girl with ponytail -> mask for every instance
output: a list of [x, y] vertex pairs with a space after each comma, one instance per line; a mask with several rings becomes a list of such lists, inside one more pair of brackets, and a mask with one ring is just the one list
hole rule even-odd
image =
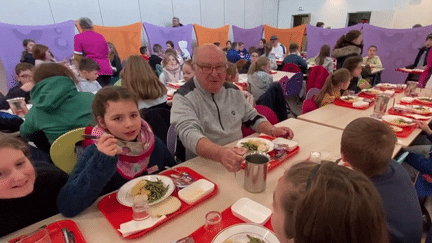
[[270, 60], [266, 57], [259, 57], [256, 62], [252, 63], [249, 69], [248, 74], [249, 91], [253, 96], [255, 101], [257, 101], [261, 95], [265, 93], [265, 92], [273, 82], [273, 78], [270, 74], [271, 67]]
[[335, 99], [340, 98], [342, 91], [347, 89], [350, 83], [351, 75], [347, 68], [341, 68], [328, 77], [322, 89], [318, 95], [315, 100], [316, 105], [319, 107], [332, 103]]

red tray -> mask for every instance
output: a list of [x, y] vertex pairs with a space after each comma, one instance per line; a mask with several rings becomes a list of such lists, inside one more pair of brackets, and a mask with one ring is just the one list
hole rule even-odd
[[422, 70], [422, 72], [414, 70], [407, 69], [397, 68], [396, 71], [404, 73], [420, 74], [424, 73], [423, 72]]
[[359, 95], [357, 96], [370, 99], [376, 99], [376, 95], [367, 94], [363, 92], [361, 92], [357, 94]]
[[[278, 159], [274, 159], [269, 162], [269, 165], [267, 170], [270, 172], [271, 171], [280, 165], [284, 162], [289, 158], [293, 156], [299, 152], [300, 148], [298, 145], [294, 150], [289, 152], [285, 155], [282, 157]], [[258, 137], [262, 138], [267, 139], [271, 141], [275, 139], [275, 137], [264, 135]], [[245, 164], [242, 164], [242, 169], [246, 168], [245, 167]], [[269, 156], [273, 157], [270, 151]]]
[[[221, 213], [222, 217], [223, 229], [236, 224], [246, 223], [242, 220], [233, 215], [232, 211], [231, 210], [231, 206], [230, 206]], [[199, 228], [190, 235], [189, 236], [193, 238], [197, 243], [210, 243], [215, 236], [216, 235], [207, 235], [203, 225]], [[264, 226], [272, 231], [273, 231], [272, 225], [271, 224], [271, 220], [269, 219]]]
[[[430, 117], [426, 119], [414, 119], [416, 118], [409, 116], [414, 113], [406, 112], [400, 112], [396, 111], [392, 108], [391, 107], [388, 111], [389, 114], [394, 115], [402, 116], [412, 119], [416, 120], [425, 121], [430, 120], [432, 117], [428, 116]], [[423, 115], [426, 116], [428, 115]]]
[[[48, 231], [50, 235], [51, 241], [53, 243], [64, 243], [65, 241], [62, 230], [62, 228], [67, 228], [68, 230], [73, 232], [76, 243], [86, 243], [86, 241], [83, 236], [81, 232], [75, 222], [71, 220], [61, 220], [50, 224], [45, 227]], [[17, 241], [21, 239], [22, 236], [16, 238], [9, 241], [11, 243], [17, 242]]]
[[368, 106], [364, 107], [354, 107], [353, 108], [352, 103], [348, 103], [343, 101], [339, 99], [337, 99], [332, 103], [338, 106], [348, 107], [349, 108], [361, 110], [365, 110], [374, 105], [375, 102], [374, 101], [369, 104]]
[[428, 104], [422, 103], [417, 100], [412, 101], [414, 102], [409, 103], [403, 102], [401, 100], [400, 104], [403, 105], [421, 105], [429, 107], [432, 107], [432, 104]]
[[[403, 130], [400, 132], [395, 132], [396, 136], [400, 138], [405, 138], [409, 136], [417, 127], [417, 125], [412, 125], [414, 126], [401, 127]], [[383, 122], [387, 123], [384, 121], [383, 121]]]
[[[118, 230], [121, 224], [132, 220], [132, 208], [119, 204], [116, 197], [117, 195], [117, 191], [106, 196], [99, 202], [98, 206], [99, 210], [103, 213], [106, 218], [111, 224], [117, 233], [121, 236], [121, 234]], [[132, 239], [140, 237], [144, 235], [153, 230], [159, 226], [181, 214], [193, 207], [215, 195], [218, 191], [218, 187], [216, 183], [213, 182], [215, 185], [214, 191], [200, 200], [195, 203], [190, 205], [180, 200], [182, 204], [179, 210], [171, 214], [167, 215], [167, 217], [152, 227], [139, 232], [124, 238], [128, 239]], [[172, 174], [177, 174], [180, 172], [186, 172], [192, 177], [196, 180], [203, 179], [208, 179], [203, 176], [195, 171], [187, 167], [176, 167], [175, 170], [166, 170], [160, 174], [168, 176]], [[175, 190], [172, 195], [178, 198], [177, 190]]]

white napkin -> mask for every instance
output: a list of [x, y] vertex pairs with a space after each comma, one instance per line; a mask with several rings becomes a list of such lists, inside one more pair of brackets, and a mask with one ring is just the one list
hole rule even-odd
[[122, 224], [120, 225], [120, 229], [118, 229], [122, 234], [123, 238], [133, 234], [151, 227], [156, 224], [162, 220], [166, 218], [166, 216], [165, 215], [158, 218], [152, 217], [152, 216], [146, 219], [141, 221], [137, 221], [133, 220]]

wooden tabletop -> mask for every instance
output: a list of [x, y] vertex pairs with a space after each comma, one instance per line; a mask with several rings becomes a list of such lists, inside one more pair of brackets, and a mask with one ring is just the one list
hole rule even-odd
[[[102, 214], [97, 208], [97, 202], [91, 206], [79, 215], [70, 219], [75, 221], [86, 239], [88, 243], [97, 242], [166, 242], [168, 243], [189, 235], [204, 223], [204, 215], [208, 212], [212, 210], [222, 211], [234, 203], [242, 197], [247, 197], [271, 208], [273, 192], [279, 178], [283, 175], [284, 171], [294, 164], [303, 161], [309, 156], [311, 152], [321, 152], [329, 157], [340, 157], [340, 141], [342, 130], [319, 125], [296, 119], [289, 119], [278, 124], [290, 127], [295, 132], [294, 140], [298, 142], [300, 147], [299, 153], [295, 155], [277, 168], [269, 173], [267, 179], [267, 189], [262, 193], [249, 193], [243, 189], [244, 172], [230, 173], [221, 164], [198, 157], [188, 161], [180, 165], [189, 167], [216, 183], [219, 187], [219, 193], [212, 198], [169, 222], [159, 227], [152, 232], [140, 238], [133, 240], [125, 240], [116, 232]], [[9, 240], [26, 233], [32, 232], [41, 226], [59, 220], [66, 219], [60, 215], [56, 215], [52, 217], [18, 231], [5, 237], [4, 240]]]

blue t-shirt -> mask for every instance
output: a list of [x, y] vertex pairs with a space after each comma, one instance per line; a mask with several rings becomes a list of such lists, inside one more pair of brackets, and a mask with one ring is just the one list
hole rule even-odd
[[422, 233], [422, 215], [417, 194], [411, 181], [408, 174], [402, 166], [393, 160], [390, 163], [386, 172], [380, 175], [373, 176], [371, 180], [378, 190], [381, 196], [386, 216], [388, 231], [389, 229], [390, 242], [411, 243], [418, 243], [421, 241]]

